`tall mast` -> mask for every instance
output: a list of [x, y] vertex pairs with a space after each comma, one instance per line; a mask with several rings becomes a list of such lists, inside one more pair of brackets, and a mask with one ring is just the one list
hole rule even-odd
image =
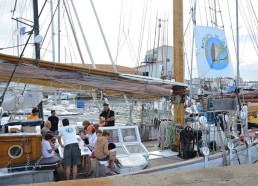
[[[34, 36], [35, 38], [38, 34], [39, 36], [39, 25], [38, 10], [38, 0], [33, 0], [33, 6], [34, 22]], [[35, 43], [35, 56], [36, 60], [40, 60], [40, 43]]]
[[106, 38], [101, 25], [96, 11], [94, 4], [92, 0], [90, 0], [95, 16], [100, 30], [102, 35], [103, 41], [104, 39], [105, 46], [107, 50], [109, 56], [113, 69], [114, 72], [117, 72], [116, 66], [112, 57], [108, 44], [106, 40]]
[[60, 31], [61, 33], [60, 28], [60, 3], [58, 3], [58, 63], [60, 63], [60, 44], [61, 46], [60, 39]]
[[[54, 21], [52, 21], [51, 24], [51, 30], [52, 34], [51, 32], [52, 47], [52, 61], [55, 62], [55, 41], [54, 34], [55, 36], [54, 29]], [[51, 19], [53, 16], [53, 0], [50, 0], [50, 7]]]
[[[178, 82], [184, 82], [184, 58], [183, 37], [183, 0], [174, 0], [173, 9], [173, 36], [174, 64], [174, 73], [175, 81]], [[174, 110], [174, 122], [177, 124], [184, 124], [184, 103], [182, 103], [182, 99], [179, 104], [179, 107], [176, 106]]]
[[237, 76], [236, 85], [238, 89], [239, 86], [240, 77], [239, 62], [239, 27], [238, 12], [238, 0], [236, 0], [236, 35], [237, 39], [236, 46], [236, 50], [237, 66]]
[[74, 9], [75, 14], [80, 30], [83, 37], [84, 42], [89, 56], [91, 62], [94, 70], [95, 68], [96, 70], [96, 66], [94, 60], [92, 56], [91, 51], [88, 44], [85, 34], [83, 31], [83, 28], [82, 28], [80, 20], [76, 9], [73, 1], [74, 0], [70, 1], [72, 5], [73, 11]]

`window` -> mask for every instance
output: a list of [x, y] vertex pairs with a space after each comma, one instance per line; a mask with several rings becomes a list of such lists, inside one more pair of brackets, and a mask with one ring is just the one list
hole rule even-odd
[[143, 74], [142, 72], [143, 76], [149, 76], [149, 72], [143, 72]]

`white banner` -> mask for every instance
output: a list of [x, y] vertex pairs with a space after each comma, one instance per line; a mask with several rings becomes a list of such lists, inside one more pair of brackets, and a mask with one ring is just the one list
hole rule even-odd
[[198, 72], [199, 77], [234, 77], [234, 73], [233, 69], [232, 64], [230, 60], [229, 52], [224, 30], [216, 28], [210, 27], [199, 26], [195, 26], [194, 31], [195, 40], [196, 48], [196, 56], [197, 60]]

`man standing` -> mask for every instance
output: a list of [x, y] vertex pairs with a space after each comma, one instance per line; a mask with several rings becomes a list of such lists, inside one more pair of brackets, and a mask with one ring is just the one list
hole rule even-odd
[[[59, 130], [58, 141], [61, 147], [64, 148], [64, 155], [63, 153], [65, 168], [66, 166], [66, 176], [68, 181], [70, 177], [70, 170], [72, 165], [73, 169], [73, 179], [76, 179], [77, 173], [77, 165], [80, 165], [81, 161], [81, 153], [76, 136], [76, 130], [74, 126], [70, 126], [69, 124], [69, 120], [65, 118], [65, 119], [62, 120], [63, 128], [62, 128]], [[61, 137], [63, 138], [63, 142], [61, 141]], [[63, 143], [64, 141], [64, 145]]]
[[102, 113], [101, 113], [99, 117], [100, 125], [101, 126], [115, 126], [115, 116], [114, 111], [110, 110], [109, 105], [108, 103], [104, 103], [103, 105], [104, 109]]
[[48, 119], [51, 123], [52, 127], [50, 129], [56, 137], [58, 134], [58, 127], [59, 119], [56, 115], [56, 114], [55, 110], [51, 110], [51, 115], [52, 116], [48, 117]]
[[44, 124], [44, 127], [41, 129], [42, 139], [45, 139], [45, 136], [48, 131], [50, 131], [51, 126], [51, 122], [50, 121], [46, 121]]
[[38, 119], [38, 117], [39, 111], [36, 107], [32, 109], [32, 113], [31, 114], [27, 116], [27, 120], [31, 120]]

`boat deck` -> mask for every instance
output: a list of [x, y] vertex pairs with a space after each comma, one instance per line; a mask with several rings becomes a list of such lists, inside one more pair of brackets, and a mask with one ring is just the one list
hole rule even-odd
[[[159, 150], [158, 152], [157, 141], [149, 141], [147, 142], [143, 142], [144, 145], [150, 153], [150, 158], [149, 162], [148, 167], [144, 168], [147, 169], [145, 170], [160, 166], [171, 164], [183, 161], [185, 161], [185, 160], [177, 156], [178, 154], [178, 152], [174, 152], [169, 149], [164, 150], [160, 152]], [[95, 159], [93, 159], [91, 160], [92, 164], [92, 169], [94, 172], [89, 176], [87, 178], [83, 172], [84, 171], [79, 170], [78, 177], [78, 179], [84, 179], [95, 178], [95, 173], [96, 167]], [[59, 181], [66, 180], [64, 169], [60, 168], [58, 170]], [[107, 176], [109, 176], [108, 173]]]

